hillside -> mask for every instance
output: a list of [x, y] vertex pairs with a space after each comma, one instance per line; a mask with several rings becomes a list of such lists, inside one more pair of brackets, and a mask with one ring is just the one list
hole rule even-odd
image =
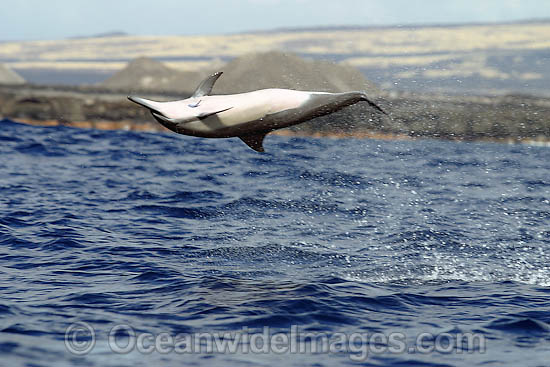
[[124, 90], [128, 91], [137, 90], [149, 90], [165, 92], [192, 91], [207, 74], [204, 72], [182, 71], [170, 68], [162, 63], [146, 57], [140, 57], [128, 63], [126, 67], [101, 83], [101, 86], [119, 90]]
[[353, 90], [362, 90], [371, 91], [377, 89], [374, 84], [368, 81], [358, 69], [345, 65], [341, 65], [325, 61], [303, 59], [294, 54], [271, 51], [272, 52], [246, 54], [233, 60], [221, 68], [224, 72], [224, 76], [217, 82], [214, 89], [214, 93], [225, 94], [249, 91], [266, 88], [285, 88], [301, 90], [310, 90], [332, 92], [339, 92]]
[[272, 52], [246, 54], [214, 69], [206, 69], [199, 72], [185, 72], [168, 67], [162, 62], [142, 57], [130, 61], [126, 67], [98, 85], [109, 90], [123, 91], [127, 93], [142, 91], [149, 92], [190, 94], [206, 76], [215, 71], [222, 71], [225, 73], [214, 86], [214, 94], [225, 94], [245, 92], [266, 88], [286, 88], [300, 90], [309, 90], [333, 92], [340, 92], [352, 90], [363, 90], [372, 93], [379, 89], [369, 82], [357, 68], [324, 61], [304, 59], [294, 54], [271, 51]]

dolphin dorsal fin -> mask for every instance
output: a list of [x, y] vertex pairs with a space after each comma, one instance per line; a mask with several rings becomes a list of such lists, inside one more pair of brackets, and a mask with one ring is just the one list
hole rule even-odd
[[260, 133], [255, 133], [239, 136], [239, 138], [251, 148], [256, 151], [259, 152], [265, 152], [264, 148], [263, 147], [263, 141], [268, 132], [258, 132]]
[[222, 74], [223, 72], [219, 71], [211, 75], [202, 81], [196, 89], [191, 97], [195, 98], [209, 95], [211, 92], [214, 85], [217, 80]]

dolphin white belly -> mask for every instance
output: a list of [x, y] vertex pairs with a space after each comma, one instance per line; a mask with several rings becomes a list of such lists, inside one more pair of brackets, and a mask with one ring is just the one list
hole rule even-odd
[[266, 134], [273, 130], [297, 124], [318, 116], [325, 115], [362, 100], [366, 101], [372, 106], [381, 112], [385, 113], [381, 108], [369, 100], [363, 92], [332, 93], [299, 91], [284, 89], [266, 89], [231, 95], [209, 95], [216, 80], [223, 74], [219, 71], [203, 81], [196, 90], [192, 97], [179, 101], [163, 102], [157, 102], [138, 97], [128, 96], [130, 100], [149, 109], [157, 121], [175, 132], [188, 135], [211, 138], [239, 137], [254, 150], [263, 151], [262, 143]]

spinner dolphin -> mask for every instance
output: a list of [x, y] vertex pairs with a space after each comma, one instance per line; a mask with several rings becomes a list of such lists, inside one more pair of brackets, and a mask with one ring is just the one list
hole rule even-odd
[[369, 99], [365, 93], [356, 91], [341, 93], [311, 92], [285, 89], [265, 89], [244, 93], [228, 95], [210, 95], [215, 82], [223, 73], [217, 72], [205, 79], [197, 88], [191, 97], [183, 100], [167, 102], [158, 102], [134, 96], [128, 96], [129, 100], [149, 109], [156, 120], [165, 127], [177, 133], [198, 137], [213, 138], [221, 138], [238, 137], [251, 148], [259, 152], [264, 152], [263, 140], [269, 132], [301, 123], [320, 116], [326, 115], [363, 100], [382, 113], [387, 114], [381, 108]]

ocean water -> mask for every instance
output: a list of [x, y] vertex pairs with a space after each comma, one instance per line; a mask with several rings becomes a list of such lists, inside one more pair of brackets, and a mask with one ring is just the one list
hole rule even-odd
[[324, 366], [347, 365], [404, 366], [550, 366], [550, 149], [542, 147], [480, 143], [459, 143], [427, 140], [401, 141], [313, 139], [267, 136], [265, 154], [256, 153], [236, 139], [210, 140], [165, 133], [145, 133], [28, 126], [5, 120], [0, 122], [0, 347], [1, 366]]

